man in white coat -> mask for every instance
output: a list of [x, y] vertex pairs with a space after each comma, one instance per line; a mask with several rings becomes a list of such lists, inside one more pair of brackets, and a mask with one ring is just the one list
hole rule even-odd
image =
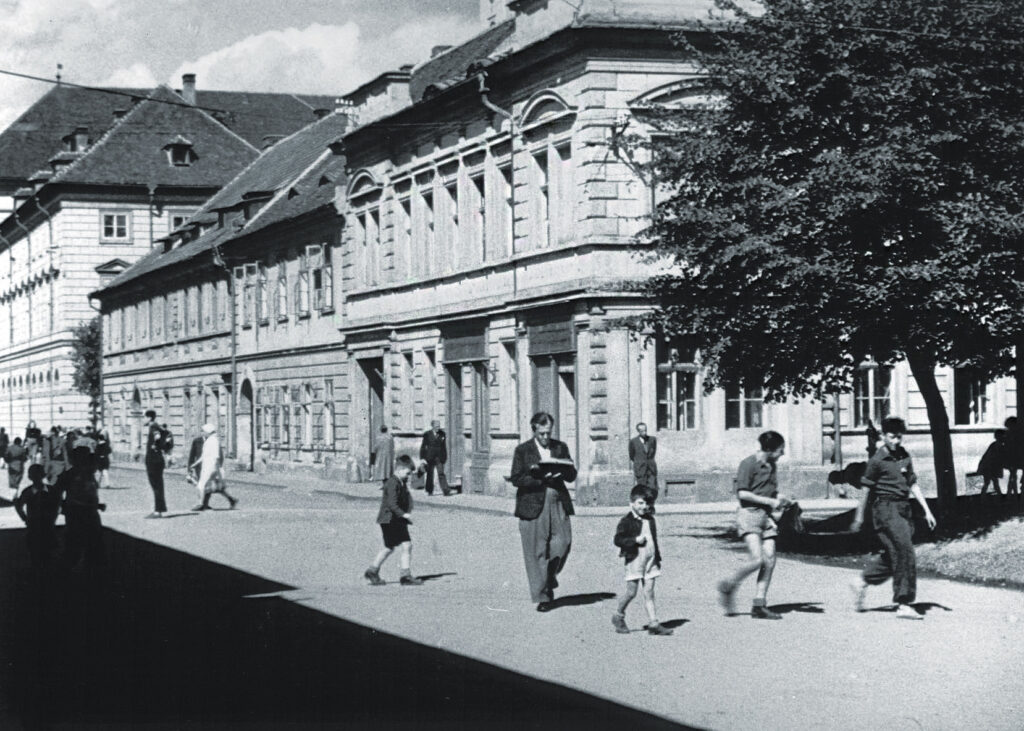
[[201, 455], [197, 461], [189, 466], [198, 470], [199, 474], [197, 485], [201, 500], [200, 504], [193, 508], [194, 511], [202, 511], [210, 508], [209, 504], [211, 495], [216, 492], [223, 494], [229, 501], [232, 509], [237, 505], [237, 499], [228, 494], [222, 472], [223, 457], [215, 427], [208, 423], [202, 427], [203, 443]]

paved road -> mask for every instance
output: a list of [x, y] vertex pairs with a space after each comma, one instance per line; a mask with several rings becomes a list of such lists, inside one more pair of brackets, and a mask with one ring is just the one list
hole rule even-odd
[[[315, 484], [239, 486], [240, 510], [185, 514], [196, 498], [178, 477], [169, 480], [168, 502], [182, 514], [169, 520], [143, 520], [151, 501], [142, 472], [123, 470], [115, 473], [115, 484], [131, 488], [106, 491], [105, 524], [125, 537], [110, 536], [122, 597], [140, 589], [173, 603], [190, 596], [189, 618], [228, 586], [243, 606], [272, 604], [276, 609], [252, 625], [240, 619], [235, 628], [202, 629], [204, 648], [226, 631], [232, 652], [253, 663], [246, 642], [273, 646], [268, 662], [288, 671], [285, 696], [303, 703], [302, 684], [312, 682], [296, 670], [308, 656], [317, 680], [307, 687], [324, 711], [353, 713], [353, 706], [334, 708], [330, 688], [352, 686], [353, 679], [387, 678], [375, 661], [378, 648], [365, 637], [412, 639], [387, 657], [414, 657], [384, 700], [364, 694], [367, 713], [404, 707], [409, 728], [424, 720], [418, 712], [461, 728], [495, 726], [502, 720], [535, 728], [620, 725], [624, 706], [654, 715], [629, 717], [629, 724], [656, 723], [657, 717], [693, 727], [721, 729], [899, 729], [1020, 728], [1024, 714], [1024, 594], [933, 579], [919, 582], [923, 622], [898, 621], [887, 608], [887, 589], [874, 589], [868, 599], [874, 611], [855, 615], [845, 586], [856, 574], [846, 570], [781, 559], [769, 602], [786, 617], [782, 622], [754, 622], [748, 616], [722, 617], [712, 588], [739, 560], [738, 546], [721, 538], [728, 528], [728, 516], [661, 515], [659, 527], [665, 563], [658, 599], [662, 621], [677, 628], [673, 637], [617, 636], [609, 624], [621, 571], [612, 541], [614, 516], [580, 517], [574, 523], [574, 542], [560, 590], [564, 605], [549, 614], [537, 614], [528, 598], [516, 523], [509, 515], [459, 509], [435, 499], [415, 510], [413, 571], [430, 579], [421, 587], [398, 586], [396, 557], [384, 566], [385, 587], [368, 587], [360, 574], [379, 547], [374, 503], [318, 490]], [[190, 665], [199, 694], [217, 693], [217, 679]], [[321, 633], [333, 659], [325, 687], [325, 658], [309, 639]], [[499, 717], [483, 717], [479, 702], [459, 717], [473, 697], [503, 711]], [[639, 601], [626, 619], [638, 629], [645, 619]], [[145, 665], [126, 644], [121, 661]], [[162, 628], [140, 626], [140, 643]], [[130, 619], [139, 615], [129, 604], [117, 610]], [[145, 699], [147, 684], [140, 681], [134, 695]], [[505, 694], [486, 695], [485, 687], [507, 688]], [[161, 573], [181, 584], [158, 583]], [[591, 700], [559, 689], [583, 690]], [[533, 715], [513, 715], [524, 704]], [[528, 678], [551, 682], [533, 688]], [[174, 703], [192, 706], [179, 694]]]

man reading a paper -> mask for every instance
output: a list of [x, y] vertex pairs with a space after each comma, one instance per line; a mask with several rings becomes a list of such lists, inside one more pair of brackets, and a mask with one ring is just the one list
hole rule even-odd
[[554, 590], [558, 584], [556, 577], [563, 567], [571, 546], [572, 537], [570, 516], [574, 514], [573, 503], [564, 482], [575, 482], [577, 472], [566, 444], [550, 438], [554, 420], [548, 412], [538, 412], [531, 419], [533, 438], [517, 446], [514, 453], [511, 472], [511, 482], [517, 488], [515, 514], [520, 520], [519, 524], [526, 569], [532, 600], [537, 603], [537, 611], [546, 612], [553, 608]]

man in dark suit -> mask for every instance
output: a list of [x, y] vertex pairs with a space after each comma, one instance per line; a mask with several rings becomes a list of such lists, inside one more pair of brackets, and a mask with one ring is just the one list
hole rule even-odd
[[574, 466], [568, 465], [561, 472], [539, 465], [543, 459], [571, 459], [567, 445], [550, 437], [555, 420], [548, 412], [538, 412], [531, 420], [533, 438], [517, 446], [514, 452], [511, 473], [511, 483], [517, 488], [515, 514], [520, 520], [519, 525], [526, 569], [532, 600], [537, 603], [537, 611], [546, 612], [553, 608], [554, 590], [557, 586], [557, 575], [563, 568], [571, 547], [572, 536], [570, 516], [574, 514], [574, 508], [564, 481], [575, 481], [577, 472]]
[[164, 490], [164, 479], [163, 474], [165, 466], [164, 455], [164, 432], [156, 421], [156, 413], [153, 409], [145, 412], [147, 419], [147, 442], [145, 460], [147, 475], [151, 488], [154, 494], [154, 511], [145, 517], [150, 518], [161, 518], [167, 511]]
[[445, 432], [441, 429], [439, 420], [432, 420], [430, 429], [423, 434], [420, 450], [420, 459], [425, 462], [426, 478], [424, 489], [427, 495], [432, 495], [434, 487], [434, 472], [436, 468], [440, 486], [444, 495], [448, 496], [451, 492], [445, 475], [444, 466], [448, 458]]
[[657, 466], [655, 459], [657, 444], [656, 438], [647, 434], [647, 425], [641, 422], [636, 425], [637, 435], [628, 444], [629, 458], [632, 464], [635, 478], [635, 484], [644, 484], [653, 490], [656, 498], [658, 491]]

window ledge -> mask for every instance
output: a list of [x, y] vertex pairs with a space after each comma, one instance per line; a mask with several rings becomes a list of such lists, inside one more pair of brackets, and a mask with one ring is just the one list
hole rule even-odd
[[289, 318], [287, 315], [279, 315], [277, 318], [277, 322], [280, 323], [284, 323], [288, 322]]
[[332, 305], [332, 307], [326, 307], [321, 309], [320, 312], [321, 315], [328, 315], [333, 314], [335, 313], [335, 309]]
[[262, 318], [259, 320], [259, 324], [262, 328], [262, 326], [267, 326], [269, 323], [269, 318]]
[[312, 314], [308, 311], [304, 311], [300, 313], [296, 316], [300, 319], [309, 319], [311, 315]]
[[240, 329], [247, 330], [251, 330], [253, 326], [250, 322], [249, 324], [243, 324]]

